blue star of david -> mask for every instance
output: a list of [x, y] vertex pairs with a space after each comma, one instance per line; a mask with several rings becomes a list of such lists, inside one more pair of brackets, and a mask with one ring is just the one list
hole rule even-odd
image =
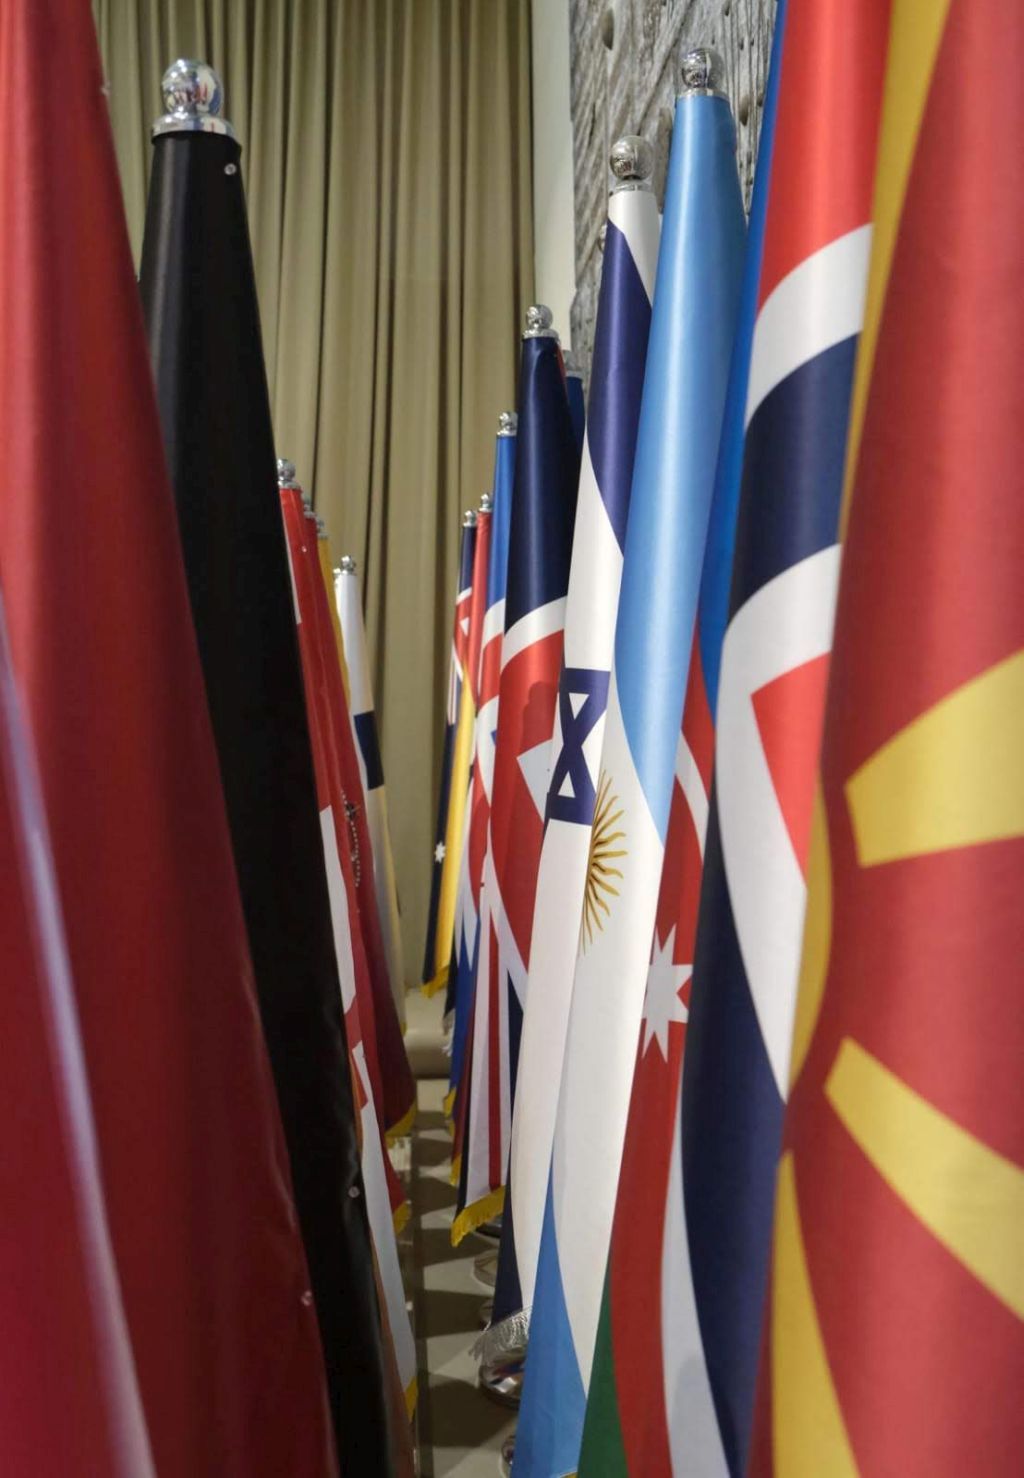
[[[548, 794], [546, 818], [590, 826], [597, 795], [583, 751], [585, 741], [606, 710], [609, 686], [609, 673], [598, 669], [564, 668], [559, 690], [559, 711], [562, 745], [554, 764]], [[573, 699], [579, 697], [585, 700], [574, 710]]]

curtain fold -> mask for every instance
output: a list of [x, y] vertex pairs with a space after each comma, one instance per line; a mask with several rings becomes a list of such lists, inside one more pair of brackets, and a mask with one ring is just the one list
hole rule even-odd
[[157, 0], [93, 0], [133, 248], [140, 249], [150, 158], [149, 125], [162, 110], [159, 78], [175, 56], [199, 56], [218, 68], [225, 86], [225, 108], [241, 143], [277, 448], [291, 458], [327, 521], [335, 554], [350, 553], [360, 562], [408, 959], [416, 961], [425, 918], [443, 696], [462, 511], [489, 488], [497, 414], [514, 405], [519, 331], [533, 288], [528, 0]]

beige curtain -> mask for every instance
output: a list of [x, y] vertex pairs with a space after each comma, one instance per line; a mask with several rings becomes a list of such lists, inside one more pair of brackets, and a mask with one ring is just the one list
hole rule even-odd
[[513, 405], [519, 330], [532, 287], [529, 0], [94, 0], [133, 245], [140, 246], [150, 154], [149, 125], [159, 113], [161, 72], [175, 56], [199, 56], [222, 73], [228, 115], [241, 141], [278, 451], [291, 458], [327, 521], [334, 554], [353, 553], [362, 573], [410, 980], [417, 974], [425, 920], [440, 734], [461, 512], [489, 486], [497, 412]]

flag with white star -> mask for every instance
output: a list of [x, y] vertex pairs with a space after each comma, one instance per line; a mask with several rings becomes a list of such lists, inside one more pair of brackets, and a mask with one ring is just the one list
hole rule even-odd
[[686, 1413], [680, 1397], [686, 1386], [676, 1312], [689, 1296], [687, 1260], [680, 1247], [684, 1237], [680, 1155], [679, 1105], [714, 758], [714, 726], [722, 642], [728, 609], [741, 484], [744, 416], [763, 234], [767, 173], [773, 149], [778, 66], [771, 70], [764, 114], [738, 317], [730, 367], [681, 731], [675, 758], [675, 771], [659, 894], [579, 1470], [590, 1478], [666, 1478], [685, 1469], [673, 1460], [674, 1446], [686, 1442]]
[[[596, 782], [582, 920], [569, 1009], [545, 1211], [538, 1258], [516, 1452], [516, 1474], [545, 1478], [577, 1472], [635, 1066], [677, 764], [677, 756], [740, 287], [745, 223], [735, 159], [735, 132], [728, 102], [706, 90], [683, 94], [677, 103], [631, 485], [605, 725]], [[657, 1038], [651, 1039], [646, 1059], [660, 1061]], [[661, 970], [657, 971], [658, 1009], [675, 1011], [660, 998]], [[664, 1023], [670, 1045], [681, 1026]]]

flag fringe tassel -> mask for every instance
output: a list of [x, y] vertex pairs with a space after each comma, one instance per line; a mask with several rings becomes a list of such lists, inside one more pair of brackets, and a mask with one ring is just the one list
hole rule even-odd
[[519, 1355], [525, 1352], [528, 1343], [530, 1324], [530, 1308], [515, 1312], [485, 1329], [469, 1351], [483, 1367], [510, 1355]]
[[431, 980], [424, 982], [421, 986], [421, 992], [427, 999], [432, 998], [442, 990], [447, 988], [450, 970], [449, 964], [445, 964], [434, 976]]
[[505, 1186], [490, 1192], [482, 1198], [464, 1208], [454, 1219], [451, 1231], [451, 1241], [453, 1246], [458, 1246], [465, 1237], [487, 1222], [493, 1220], [503, 1212], [505, 1200]]
[[407, 1136], [411, 1131], [417, 1116], [417, 1105], [415, 1099], [404, 1115], [392, 1126], [385, 1131], [386, 1142], [390, 1146], [400, 1139]]

